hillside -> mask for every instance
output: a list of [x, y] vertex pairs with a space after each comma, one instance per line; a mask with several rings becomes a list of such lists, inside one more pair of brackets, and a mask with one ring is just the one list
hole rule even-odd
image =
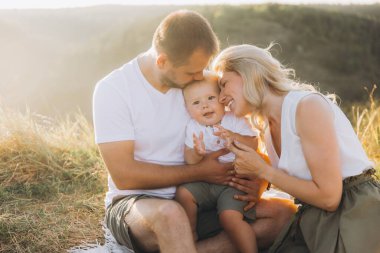
[[345, 13], [359, 16], [364, 18], [373, 19], [379, 21], [380, 21], [380, 4], [374, 4], [372, 5], [313, 5], [312, 7], [339, 13]]
[[223, 48], [229, 45], [241, 43], [252, 43], [265, 47], [272, 41], [277, 42], [274, 53], [285, 65], [295, 68], [299, 79], [318, 85], [323, 91], [336, 92], [342, 99], [344, 106], [368, 98], [363, 86], [371, 87], [380, 80], [380, 36], [379, 5], [367, 6], [325, 6], [245, 5], [243, 6], [179, 6], [175, 7], [161, 6], [107, 6], [84, 8], [53, 10], [14, 10], [0, 11], [0, 65], [1, 72], [0, 85], [0, 104], [4, 104], [13, 108], [24, 109], [27, 104], [31, 110], [43, 114], [62, 114], [80, 109], [90, 120], [92, 90], [99, 79], [150, 46], [152, 34], [162, 17], [174, 9], [185, 8], [197, 10], [206, 16], [210, 21], [220, 39]]

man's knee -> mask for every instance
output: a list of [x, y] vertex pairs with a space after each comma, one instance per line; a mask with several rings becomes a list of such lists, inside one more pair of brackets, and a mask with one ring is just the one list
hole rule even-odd
[[297, 210], [297, 206], [293, 204], [293, 201], [286, 199], [274, 198], [270, 198], [272, 199], [262, 199], [256, 206], [257, 217], [258, 216], [269, 217], [273, 218], [280, 217], [289, 217], [293, 215], [296, 211]]
[[292, 215], [296, 212], [296, 207], [291, 200], [275, 198], [269, 199], [263, 199], [258, 202], [256, 206], [256, 212], [257, 220], [252, 226], [256, 234], [259, 246], [262, 248], [266, 248], [270, 246], [283, 228], [290, 220]]
[[160, 204], [155, 215], [154, 214], [155, 223], [154, 221], [155, 226], [153, 230], [157, 230], [160, 231], [164, 230], [167, 231], [171, 231], [176, 228], [183, 226], [183, 224], [187, 224], [190, 222], [189, 221], [186, 214], [184, 210], [180, 204], [174, 201], [165, 201], [164, 203]]

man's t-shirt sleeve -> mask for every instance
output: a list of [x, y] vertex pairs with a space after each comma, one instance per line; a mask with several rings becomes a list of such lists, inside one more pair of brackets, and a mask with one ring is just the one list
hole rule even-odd
[[130, 109], [128, 105], [127, 96], [112, 86], [109, 82], [102, 80], [96, 86], [93, 97], [93, 116], [95, 136], [95, 143], [103, 143], [128, 140], [134, 140], [134, 129]]

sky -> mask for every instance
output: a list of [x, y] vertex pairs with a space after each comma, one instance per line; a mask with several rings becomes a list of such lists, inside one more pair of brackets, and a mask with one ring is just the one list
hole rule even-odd
[[159, 5], [163, 4], [170, 5], [195, 4], [253, 4], [272, 3], [295, 4], [314, 4], [318, 3], [325, 4], [367, 4], [380, 3], [380, 0], [208, 0], [204, 1], [200, 0], [0, 0], [0, 9], [19, 9], [42, 8], [62, 8], [81, 7], [90, 6], [111, 4], [134, 5], [145, 5], [154, 4]]

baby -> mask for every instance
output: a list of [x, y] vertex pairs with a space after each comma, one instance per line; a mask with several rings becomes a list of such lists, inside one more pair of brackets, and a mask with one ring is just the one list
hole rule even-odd
[[[204, 80], [191, 83], [184, 88], [183, 92], [187, 110], [192, 118], [187, 125], [185, 147], [185, 161], [189, 164], [194, 164], [199, 162], [203, 158], [206, 153], [224, 148], [226, 143], [235, 140], [250, 146], [255, 149], [257, 148], [257, 132], [253, 131], [251, 126], [246, 118], [236, 118], [231, 112], [225, 112], [224, 107], [219, 101], [219, 90], [217, 77], [208, 73]], [[217, 209], [219, 220], [221, 225], [240, 252], [247, 253], [257, 252], [256, 238], [253, 229], [244, 219], [252, 221], [256, 218], [244, 212], [244, 206], [248, 203], [234, 199], [235, 194], [243, 195], [243, 193], [227, 185], [220, 185], [203, 182], [196, 182], [182, 185], [177, 188], [176, 199], [184, 208], [189, 218], [195, 240], [197, 240], [196, 228], [197, 218], [197, 212], [206, 210]], [[235, 154], [229, 153], [219, 158], [220, 162], [233, 162]]]

